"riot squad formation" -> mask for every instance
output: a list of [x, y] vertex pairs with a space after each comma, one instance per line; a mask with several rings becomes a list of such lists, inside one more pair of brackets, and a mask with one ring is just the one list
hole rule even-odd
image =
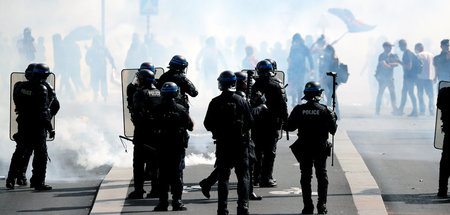
[[[347, 66], [338, 60], [333, 45], [327, 44], [323, 36], [308, 47], [299, 33], [292, 37], [292, 44], [288, 58], [288, 85], [276, 75], [285, 73], [278, 70], [276, 61], [269, 58], [259, 61], [254, 57], [252, 47], [245, 47], [246, 55], [242, 63], [249, 69], [236, 72], [227, 70], [220, 73], [217, 80], [221, 94], [210, 100], [203, 123], [207, 131], [211, 132], [216, 149], [216, 161], [212, 173], [199, 182], [203, 195], [209, 199], [212, 185], [218, 183], [218, 198], [217, 215], [228, 214], [229, 178], [234, 167], [237, 179], [237, 214], [249, 214], [249, 200], [262, 200], [253, 190], [254, 185], [261, 188], [278, 186], [273, 174], [278, 141], [282, 136], [283, 131], [297, 131], [298, 138], [290, 147], [300, 166], [301, 175], [300, 182], [303, 199], [303, 214], [312, 214], [316, 208], [319, 214], [328, 214], [327, 204], [328, 181], [326, 165], [327, 158], [332, 155], [333, 144], [328, 137], [336, 133], [340, 115], [336, 92], [339, 85], [347, 82], [349, 75]], [[127, 197], [131, 199], [141, 199], [145, 198], [144, 181], [151, 180], [151, 190], [145, 197], [160, 199], [154, 211], [169, 211], [169, 190], [172, 195], [172, 211], [187, 211], [182, 199], [186, 149], [189, 142], [189, 132], [195, 128], [189, 113], [190, 106], [189, 97], [196, 97], [200, 93], [186, 74], [189, 62], [182, 55], [174, 55], [169, 63], [169, 70], [156, 78], [156, 66], [149, 62], [143, 62], [135, 74], [135, 79], [126, 87], [127, 105], [134, 127], [133, 142], [134, 146], [133, 163], [134, 190]], [[13, 93], [18, 130], [13, 137], [17, 147], [12, 157], [6, 184], [7, 189], [14, 189], [16, 184], [20, 186], [27, 185], [26, 171], [31, 154], [34, 153], [33, 168], [30, 186], [36, 190], [52, 190], [45, 182], [46, 168], [48, 158], [46, 140], [55, 138], [55, 131], [51, 122], [60, 107], [54, 91], [47, 79], [51, 73], [49, 67], [44, 63], [32, 64], [26, 68], [24, 75], [26, 80], [15, 83]], [[408, 49], [406, 41], [402, 39], [398, 44], [403, 53], [402, 59], [391, 52], [394, 45], [388, 41], [382, 44], [384, 52], [379, 55], [375, 76], [379, 84], [375, 114], [379, 115], [385, 88], [389, 90], [393, 115], [402, 115], [409, 95], [413, 108], [409, 116], [424, 115], [427, 110], [431, 115], [435, 114], [434, 93], [434, 82], [450, 80], [450, 64], [449, 39], [441, 40], [441, 54], [435, 56], [425, 51], [422, 43], [415, 44], [415, 54]], [[447, 198], [450, 160], [449, 137], [445, 135], [440, 169], [438, 197]], [[449, 104], [450, 88], [442, 88], [438, 95], [437, 108], [442, 111], [443, 131], [447, 133], [450, 121]], [[404, 74], [401, 103], [398, 107], [396, 103], [393, 71], [400, 64], [403, 68]], [[318, 183], [318, 199], [315, 207], [312, 198], [311, 181], [314, 167]], [[93, 78], [97, 87], [104, 87], [105, 77]], [[290, 114], [287, 93], [294, 99]], [[207, 48], [213, 49], [215, 43], [213, 39], [208, 39]], [[114, 64], [106, 48], [102, 47], [105, 57]], [[425, 90], [429, 103], [425, 109], [423, 95]], [[419, 106], [416, 101], [415, 86], [417, 86]], [[30, 37], [29, 28], [24, 33]], [[103, 93], [104, 89], [94, 88]], [[95, 42], [91, 46], [103, 44]]]

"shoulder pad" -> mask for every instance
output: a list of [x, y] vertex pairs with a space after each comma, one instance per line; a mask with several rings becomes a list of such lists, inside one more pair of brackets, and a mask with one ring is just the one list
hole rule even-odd
[[270, 82], [280, 86], [282, 88], [283, 88], [282, 83], [282, 81], [280, 79], [273, 77], [271, 79], [270, 77]]
[[233, 99], [237, 101], [241, 100], [242, 99], [244, 98], [240, 95], [236, 93], [235, 92], [232, 96]]
[[46, 82], [43, 82], [43, 86], [44, 85], [49, 89], [53, 90], [53, 88], [50, 83]]
[[41, 83], [40, 86], [42, 89], [47, 90], [51, 90], [51, 87], [44, 83]]
[[20, 82], [16, 82], [14, 85], [14, 88], [19, 87], [25, 83], [27, 82], [22, 81], [18, 81]]
[[319, 105], [319, 107], [323, 108], [323, 110], [328, 110], [329, 112], [333, 112], [332, 108], [324, 104], [318, 102], [314, 102]]
[[175, 104], [178, 109], [183, 111], [187, 113], [188, 112], [187, 109], [182, 105], [177, 103]]
[[273, 77], [272, 80], [281, 84], [283, 82], [281, 80], [275, 77]]
[[246, 94], [242, 91], [236, 91], [236, 93], [235, 94], [240, 96], [244, 98], [246, 97]]
[[323, 104], [322, 105], [326, 107], [329, 112], [334, 112], [332, 108]]

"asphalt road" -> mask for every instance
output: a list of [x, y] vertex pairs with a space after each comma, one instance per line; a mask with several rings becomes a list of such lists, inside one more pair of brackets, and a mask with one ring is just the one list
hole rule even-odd
[[[0, 214], [43, 214], [41, 215], [53, 214], [64, 215], [62, 214], [73, 215], [82, 215], [89, 214], [96, 196], [98, 188], [104, 176], [106, 175], [110, 168], [108, 165], [88, 171], [84, 172], [89, 173], [89, 177], [81, 177], [76, 180], [62, 181], [55, 181], [47, 178], [47, 183], [53, 187], [53, 190], [49, 191], [36, 191], [28, 186], [16, 186], [16, 189], [12, 190], [7, 190], [5, 187], [5, 180], [0, 180], [0, 206], [1, 210]], [[97, 175], [98, 177], [92, 177], [93, 174]]]
[[409, 117], [395, 117], [387, 115], [378, 117], [363, 114], [356, 117], [344, 118], [341, 124], [346, 127], [349, 137], [356, 148], [361, 155], [380, 188], [385, 205], [388, 213], [393, 215], [428, 214], [433, 215], [446, 214], [450, 214], [450, 199], [440, 199], [436, 197], [438, 185], [439, 163], [441, 151], [435, 149], [433, 145], [434, 131], [434, 122], [435, 118], [431, 116]]
[[[297, 163], [288, 146], [297, 138], [291, 135], [291, 139], [288, 143], [285, 139], [279, 141], [274, 173], [274, 177], [277, 178], [278, 186], [274, 188], [261, 188], [255, 187], [255, 192], [263, 197], [263, 201], [250, 201], [250, 214], [278, 214], [282, 215], [299, 214], [303, 206], [299, 181], [300, 179], [300, 171]], [[215, 214], [217, 209], [217, 183], [212, 189], [210, 199], [206, 199], [202, 194], [198, 185], [199, 181], [208, 176], [213, 169], [213, 165], [197, 165], [187, 167], [184, 171], [185, 190], [183, 195], [183, 199], [188, 211], [178, 213], [183, 214], [204, 215]], [[329, 185], [329, 189], [328, 204], [329, 214], [357, 214], [349, 187], [343, 172], [337, 161], [332, 168], [328, 161]], [[167, 212], [152, 212], [158, 201], [155, 199], [145, 199], [141, 200], [126, 200], [121, 214], [139, 214], [151, 212], [155, 215], [160, 214], [167, 214]], [[235, 214], [237, 197], [236, 187], [237, 183], [233, 170], [230, 180], [231, 184], [231, 189], [229, 193], [229, 206], [230, 214]], [[313, 181], [313, 191], [317, 190], [316, 180], [314, 176]], [[317, 196], [314, 192], [313, 201], [317, 204]], [[147, 184], [145, 189], [149, 191], [151, 187]], [[129, 188], [128, 193], [132, 191], [132, 187]]]
[[[50, 191], [40, 192], [35, 191], [27, 186], [18, 187], [14, 190], [6, 190], [4, 180], [0, 181], [0, 205], [3, 214], [88, 214], [91, 208], [101, 181], [110, 168], [106, 166], [92, 171], [88, 177], [73, 181], [58, 182], [48, 179], [48, 183], [52, 185], [54, 189]], [[274, 176], [278, 179], [278, 188], [255, 188], [255, 192], [264, 197], [263, 201], [251, 201], [250, 210], [252, 214], [299, 214], [302, 208], [301, 190], [299, 186], [300, 171], [298, 165], [288, 147], [296, 138], [291, 135], [291, 141], [281, 140], [279, 145]], [[184, 202], [189, 210], [181, 214], [214, 214], [217, 208], [217, 186], [212, 187], [211, 199], [206, 199], [200, 192], [198, 182], [212, 171], [213, 165], [197, 165], [189, 166], [184, 170], [185, 181]], [[330, 186], [328, 202], [329, 214], [357, 214], [347, 182], [337, 160], [333, 168], [328, 164]], [[121, 213], [126, 214], [139, 214], [151, 212], [157, 203], [156, 199], [145, 199], [141, 200], [126, 200]], [[229, 207], [231, 214], [235, 213], [237, 197], [236, 188], [236, 179], [233, 173], [231, 180], [231, 186]], [[98, 179], [92, 179], [92, 172], [97, 173]], [[317, 188], [315, 178], [313, 184], [313, 191]], [[131, 180], [128, 193], [132, 191], [132, 182]], [[146, 184], [146, 189], [150, 190], [149, 184]], [[312, 198], [317, 202], [317, 195]], [[192, 143], [196, 140], [194, 136]]]

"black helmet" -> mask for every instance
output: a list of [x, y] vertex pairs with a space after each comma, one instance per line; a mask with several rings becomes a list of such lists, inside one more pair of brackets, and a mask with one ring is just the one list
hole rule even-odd
[[188, 64], [187, 60], [184, 57], [180, 55], [175, 55], [171, 60], [169, 63], [169, 69], [174, 69], [172, 70], [184, 72], [184, 69], [187, 68]]
[[178, 96], [179, 92], [179, 87], [175, 84], [177, 83], [171, 82], [166, 82], [162, 85], [161, 92], [162, 97], [167, 98], [174, 98]]
[[323, 91], [324, 91], [321, 87], [320, 83], [316, 81], [311, 81], [306, 83], [304, 91], [304, 97], [301, 99], [310, 100], [314, 100], [319, 101]]
[[237, 82], [242, 81], [247, 81], [247, 77], [248, 77], [247, 73], [246, 73], [239, 71], [240, 72], [236, 72], [234, 73], [236, 77]]
[[28, 80], [30, 80], [32, 73], [36, 65], [35, 63], [30, 63], [32, 64], [29, 64], [25, 71], [25, 78]]
[[155, 66], [152, 64], [148, 62], [145, 62], [141, 64], [139, 69], [142, 70], [140, 69], [145, 69], [149, 70], [153, 72], [155, 72]]
[[272, 64], [274, 72], [275, 71], [277, 71], [277, 64], [275, 60], [271, 59], [264, 59], [270, 62]]
[[50, 70], [48, 66], [48, 65], [41, 63], [35, 65], [32, 72], [31, 71], [30, 79], [28, 80], [32, 81], [41, 82], [45, 82], [47, 78], [50, 74]]
[[236, 77], [236, 88], [238, 91], [242, 91], [245, 90], [245, 89], [247, 85], [247, 77], [248, 79], [247, 73], [242, 72], [240, 71], [241, 72], [236, 72], [234, 73]]
[[274, 68], [272, 64], [267, 60], [263, 60], [257, 63], [255, 70], [257, 71], [258, 76], [263, 77], [275, 76], [274, 75]]
[[153, 72], [147, 69], [140, 69], [136, 74], [137, 79], [139, 80], [140, 84], [144, 86], [148, 86], [152, 84], [155, 80], [155, 77]]
[[232, 91], [235, 89], [236, 83], [236, 76], [233, 72], [229, 71], [223, 71], [219, 76], [217, 80], [218, 80], [219, 90], [224, 91]]

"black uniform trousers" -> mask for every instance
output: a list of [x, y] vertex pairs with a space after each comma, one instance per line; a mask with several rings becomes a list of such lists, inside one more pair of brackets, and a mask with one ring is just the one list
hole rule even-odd
[[302, 191], [303, 201], [305, 207], [313, 207], [313, 203], [311, 198], [312, 194], [311, 184], [312, 176], [312, 168], [315, 168], [316, 177], [318, 182], [318, 204], [326, 204], [327, 200], [328, 184], [328, 179], [326, 165], [327, 156], [326, 153], [314, 153], [300, 152], [293, 149], [293, 152], [300, 164], [301, 176], [300, 182]]
[[[250, 146], [252, 147], [249, 147], [249, 194], [253, 193], [253, 172], [255, 167], [256, 159], [257, 158], [250, 156], [252, 150], [254, 155], [255, 154], [254, 149], [255, 151], [254, 146]], [[218, 181], [218, 170], [219, 169], [215, 168], [214, 169], [210, 174], [205, 180], [206, 184], [206, 186], [211, 187]]]
[[446, 194], [448, 190], [448, 180], [450, 176], [450, 134], [446, 133], [444, 137], [443, 150], [440, 162], [439, 181], [439, 193], [444, 193]]
[[26, 179], [26, 172], [29, 162], [32, 151], [29, 146], [25, 145], [24, 141], [21, 141], [17, 139], [20, 137], [14, 137], [16, 141], [16, 148], [12, 156], [9, 170], [8, 175], [8, 180], [22, 179]]
[[158, 183], [157, 179], [158, 171], [158, 161], [156, 151], [152, 149], [148, 146], [141, 143], [135, 143], [134, 147], [133, 158], [133, 169], [134, 185], [135, 191], [140, 192], [144, 192], [144, 179], [145, 165], [149, 165], [149, 168], [151, 173], [152, 189], [157, 189], [157, 185]]
[[[30, 183], [36, 185], [44, 184], [45, 182], [47, 164], [48, 156], [46, 141], [46, 136], [42, 135], [42, 136], [37, 137], [32, 145], [32, 152], [30, 151], [28, 152], [29, 156], [33, 151], [34, 155], [32, 165], [33, 169], [32, 172], [32, 176], [30, 179]], [[46, 134], [46, 131], [44, 131], [44, 134]]]
[[272, 177], [274, 164], [276, 154], [278, 137], [270, 137], [266, 138], [254, 138], [255, 145], [255, 149], [256, 161], [254, 167], [254, 180], [259, 181], [266, 182], [273, 178]]
[[16, 150], [13, 155], [11, 161], [8, 178], [10, 174], [16, 176], [13, 178], [24, 177], [25, 175], [29, 160], [32, 153], [34, 152], [34, 155], [32, 165], [33, 168], [32, 173], [32, 177], [29, 182], [34, 185], [39, 185], [45, 183], [45, 179], [47, 164], [48, 155], [46, 141], [47, 131], [45, 128], [33, 125], [36, 127], [32, 127], [33, 122], [23, 122], [19, 124], [18, 130], [19, 131], [15, 138], [17, 144], [16, 146]]
[[159, 163], [159, 186], [160, 204], [164, 204], [168, 205], [168, 193], [170, 188], [172, 195], [172, 200], [174, 201], [181, 200], [182, 196], [183, 186], [183, 171], [185, 167], [185, 148], [173, 150], [167, 149], [160, 150], [158, 153]]
[[[207, 186], [212, 187], [218, 180], [218, 170], [219, 169], [215, 168], [214, 169], [211, 173], [206, 179], [205, 181]], [[251, 159], [249, 159], [249, 194], [253, 193], [253, 173], [252, 175], [254, 168], [254, 161]]]
[[227, 210], [229, 189], [229, 179], [231, 174], [231, 170], [234, 166], [236, 175], [238, 182], [237, 186], [238, 200], [238, 209], [248, 210], [249, 192], [249, 165], [248, 148], [246, 147], [241, 148], [239, 153], [236, 153], [236, 149], [234, 147], [234, 154], [230, 153], [225, 153], [221, 150], [219, 145], [228, 146], [233, 146], [227, 141], [222, 142], [217, 140], [216, 144], [217, 148], [216, 153], [216, 168], [218, 172], [218, 214], [219, 214]]

